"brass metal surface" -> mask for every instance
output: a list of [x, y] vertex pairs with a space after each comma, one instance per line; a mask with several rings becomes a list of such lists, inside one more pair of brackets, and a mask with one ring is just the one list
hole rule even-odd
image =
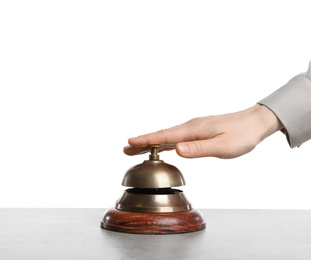
[[175, 166], [165, 163], [161, 160], [157, 160], [151, 161], [152, 160], [147, 160], [140, 164], [135, 166], [131, 168], [126, 172], [122, 182], [123, 186], [131, 187], [144, 188], [162, 188], [182, 186], [185, 185], [185, 181], [181, 173]]
[[185, 181], [182, 174], [175, 166], [168, 164], [161, 160], [159, 160], [159, 156], [157, 153], [157, 146], [151, 146], [151, 153], [149, 157], [150, 159], [129, 169], [125, 174], [122, 183], [123, 186], [131, 187], [144, 188], [161, 188], [176, 187], [185, 185]]
[[123, 194], [120, 199], [116, 203], [116, 209], [127, 211], [138, 212], [156, 213], [173, 212], [178, 212], [187, 211], [192, 209], [191, 205], [181, 190], [171, 189], [127, 189]]

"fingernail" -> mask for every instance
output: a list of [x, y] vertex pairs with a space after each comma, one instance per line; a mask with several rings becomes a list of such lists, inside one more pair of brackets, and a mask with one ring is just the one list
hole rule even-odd
[[178, 148], [180, 152], [180, 153], [185, 154], [189, 153], [189, 149], [188, 145], [184, 144], [180, 144], [179, 143]]
[[128, 139], [130, 140], [128, 141], [132, 141], [136, 139], [138, 137], [133, 137]]

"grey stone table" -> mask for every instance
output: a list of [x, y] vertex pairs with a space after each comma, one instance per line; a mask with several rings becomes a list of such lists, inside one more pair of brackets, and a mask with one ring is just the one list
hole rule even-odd
[[100, 229], [100, 221], [104, 212], [104, 209], [0, 209], [0, 260], [12, 260], [21, 259], [25, 260], [48, 259], [58, 260], [67, 259], [89, 259], [93, 260], [102, 259], [144, 259], [148, 260], [159, 259], [176, 259], [180, 260], [187, 259], [254, 260], [311, 260], [311, 211], [267, 210], [201, 210], [208, 225], [205, 230], [191, 233], [174, 235], [140, 235], [119, 233]]

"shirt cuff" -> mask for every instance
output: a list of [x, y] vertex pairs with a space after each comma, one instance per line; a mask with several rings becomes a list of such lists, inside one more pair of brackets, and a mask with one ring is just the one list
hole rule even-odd
[[311, 139], [311, 62], [310, 62], [308, 71], [298, 75], [292, 79], [285, 85], [257, 103], [264, 105], [274, 112], [284, 126], [283, 132], [286, 134], [288, 142], [291, 148], [298, 146], [310, 139]]

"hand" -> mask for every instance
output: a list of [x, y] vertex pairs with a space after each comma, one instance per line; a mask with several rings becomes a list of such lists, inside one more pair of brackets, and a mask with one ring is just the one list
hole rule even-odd
[[128, 139], [129, 146], [124, 147], [124, 153], [128, 155], [134, 155], [148, 152], [150, 149], [147, 145], [156, 144], [160, 144], [159, 151], [176, 149], [177, 154], [186, 158], [210, 157], [227, 158], [235, 158], [251, 151], [264, 139], [275, 132], [283, 128], [282, 124], [271, 110], [262, 105], [257, 104], [248, 109], [239, 112], [216, 116], [201, 117], [193, 119], [185, 123], [167, 129], [144, 135]]

